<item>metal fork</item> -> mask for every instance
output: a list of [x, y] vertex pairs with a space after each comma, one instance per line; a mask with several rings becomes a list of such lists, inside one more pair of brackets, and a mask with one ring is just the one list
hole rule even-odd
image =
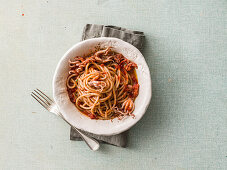
[[74, 129], [79, 133], [81, 137], [89, 147], [90, 149], [94, 151], [99, 149], [100, 145], [99, 146], [99, 142], [92, 138], [87, 136], [65, 119], [64, 117], [59, 111], [55, 102], [52, 100], [45, 94], [40, 90], [38, 88], [31, 93], [31, 96], [35, 99], [46, 109], [50, 112], [55, 114], [55, 115], [59, 116], [66, 122]]

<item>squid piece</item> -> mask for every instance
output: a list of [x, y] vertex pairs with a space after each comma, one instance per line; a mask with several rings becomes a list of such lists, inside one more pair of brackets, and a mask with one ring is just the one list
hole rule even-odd
[[103, 90], [106, 86], [106, 83], [102, 81], [92, 81], [88, 82], [88, 85], [91, 86], [95, 87], [95, 88]]
[[119, 120], [122, 120], [125, 116], [129, 115], [133, 117], [131, 118], [135, 118], [135, 116], [132, 112], [134, 111], [135, 106], [133, 100], [130, 98], [128, 99], [123, 103], [121, 108], [115, 107], [114, 106], [113, 110], [115, 113], [119, 113], [120, 115], [118, 117]]
[[134, 109], [135, 108], [133, 100], [130, 98], [126, 100], [122, 105], [122, 110], [124, 110], [124, 112], [128, 114], [129, 114], [130, 112], [131, 114]]
[[95, 53], [94, 55], [97, 57], [98, 57], [102, 54], [107, 55], [109, 52], [111, 48], [112, 47], [109, 47], [104, 50], [101, 50]]

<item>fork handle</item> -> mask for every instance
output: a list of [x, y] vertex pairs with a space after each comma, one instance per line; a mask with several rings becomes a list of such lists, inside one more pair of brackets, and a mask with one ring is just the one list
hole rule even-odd
[[77, 131], [85, 142], [89, 147], [91, 150], [95, 151], [99, 149], [100, 145], [96, 140], [90, 137], [89, 137], [83, 133], [75, 127], [71, 125], [72, 128]]
[[69, 122], [65, 119], [61, 113], [58, 113], [59, 116], [67, 123], [75, 130], [78, 132], [81, 137], [89, 147], [91, 150], [95, 151], [99, 149], [100, 145], [98, 141], [93, 138], [89, 137], [83, 133]]

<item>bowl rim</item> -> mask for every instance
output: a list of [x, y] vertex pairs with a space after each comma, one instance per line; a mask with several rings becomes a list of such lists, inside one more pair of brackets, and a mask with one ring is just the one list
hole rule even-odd
[[[130, 49], [133, 49], [136, 53], [140, 55], [144, 61], [144, 66], [147, 67], [148, 72], [148, 76], [147, 76], [149, 80], [148, 84], [150, 88], [148, 90], [148, 99], [144, 105], [144, 106], [143, 110], [141, 110], [139, 115], [136, 116], [136, 119], [131, 119], [135, 121], [133, 121], [129, 122], [125, 128], [120, 129], [112, 130], [112, 132], [106, 132], [94, 131], [86, 129], [77, 124], [73, 124], [73, 123], [74, 122], [66, 117], [65, 117], [67, 121], [68, 121], [74, 125], [76, 128], [98, 135], [103, 135], [107, 136], [114, 135], [121, 133], [129, 129], [133, 126], [143, 117], [146, 112], [151, 100], [152, 96], [152, 84], [150, 72], [149, 68], [145, 59], [141, 52], [134, 46], [131, 44], [120, 39], [111, 37], [101, 37], [97, 38], [94, 38], [85, 40], [75, 44], [68, 50], [65, 53], [58, 62], [58, 63], [55, 70], [52, 83], [53, 93], [53, 97], [56, 104], [60, 112], [61, 110], [57, 100], [56, 99], [56, 80], [58, 71], [60, 66], [62, 62], [69, 54], [72, 50], [78, 46], [83, 45], [81, 44], [87, 43], [93, 41], [111, 41], [111, 40], [120, 42], [121, 43], [126, 43], [129, 48], [130, 46]], [[62, 113], [63, 115], [66, 113]]]

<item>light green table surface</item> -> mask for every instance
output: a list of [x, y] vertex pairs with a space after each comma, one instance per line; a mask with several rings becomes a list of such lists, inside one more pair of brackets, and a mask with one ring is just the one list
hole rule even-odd
[[[136, 169], [140, 170], [151, 169], [227, 169], [227, 0], [197, 0], [175, 1], [153, 0], [149, 1], [137, 0], [120, 0], [116, 1], [110, 0], [81, 1], [71, 0], [0, 0], [0, 78], [0, 169], [6, 170], [35, 169], [65, 169], [88, 170], [92, 169], [103, 170], [122, 169], [127, 170]], [[52, 95], [52, 79], [56, 64], [63, 54], [74, 44], [80, 40], [83, 27], [86, 23], [107, 24], [125, 27], [134, 30], [144, 31], [146, 36], [146, 43], [143, 53], [150, 68], [153, 84], [153, 97], [147, 113], [130, 131], [128, 148], [120, 148], [108, 145], [102, 145], [100, 150], [96, 152], [90, 151], [84, 143], [69, 140], [69, 126], [56, 117], [46, 111], [30, 97], [30, 92], [37, 87], [44, 90], [48, 95]]]

